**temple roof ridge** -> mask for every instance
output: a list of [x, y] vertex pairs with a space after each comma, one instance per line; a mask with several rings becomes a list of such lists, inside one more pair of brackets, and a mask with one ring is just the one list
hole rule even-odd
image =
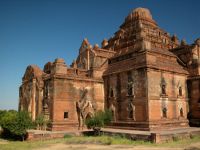
[[115, 32], [114, 36], [109, 39], [106, 46], [104, 46], [105, 49], [109, 49], [118, 52], [123, 49], [129, 48], [131, 47], [136, 48], [139, 43], [138, 42], [146, 41], [150, 42], [151, 46], [155, 48], [162, 48], [166, 50], [171, 49], [176, 47], [180, 44], [177, 37], [170, 36], [170, 34], [158, 26], [156, 22], [153, 19], [151, 13], [148, 8], [144, 8], [138, 7], [140, 8], [133, 9], [129, 15], [125, 18], [125, 20], [117, 32]]
[[23, 77], [23, 80], [29, 80], [35, 78], [40, 78], [44, 72], [43, 73], [42, 69], [40, 69], [37, 65], [33, 64], [28, 66], [27, 67], [25, 73]]
[[126, 20], [130, 20], [128, 19], [133, 20], [139, 18], [150, 19], [148, 20], [153, 20], [151, 13], [149, 10], [150, 9], [139, 7], [137, 8], [132, 10], [130, 14], [126, 17]]

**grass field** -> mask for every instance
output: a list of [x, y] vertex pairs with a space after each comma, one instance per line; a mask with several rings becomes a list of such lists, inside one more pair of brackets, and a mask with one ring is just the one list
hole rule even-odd
[[37, 148], [46, 147], [49, 145], [60, 143], [63, 143], [67, 140], [63, 138], [64, 139], [56, 139], [48, 140], [32, 141], [23, 141], [25, 142], [17, 141], [6, 141], [2, 139], [0, 139], [0, 150], [29, 150]]
[[169, 142], [168, 143], [156, 144], [148, 142], [140, 141], [132, 141], [124, 138], [118, 137], [101, 136], [97, 137], [74, 137], [66, 136], [65, 138], [59, 139], [46, 140], [36, 141], [27, 141], [23, 142], [17, 141], [9, 141], [2, 139], [0, 139], [0, 150], [24, 150], [43, 149], [53, 149], [51, 150], [55, 149], [50, 147], [57, 144], [67, 145], [65, 146], [72, 145], [80, 145], [80, 144], [84, 145], [88, 144], [89, 145], [105, 145], [107, 146], [114, 145], [133, 146], [141, 146], [145, 148], [146, 147], [147, 149], [152, 147], [163, 148], [181, 148], [190, 150], [194, 149], [196, 150], [200, 150], [200, 136], [193, 137], [192, 139], [181, 140]]

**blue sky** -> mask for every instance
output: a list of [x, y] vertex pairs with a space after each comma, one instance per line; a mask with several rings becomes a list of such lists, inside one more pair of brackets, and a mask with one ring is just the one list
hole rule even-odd
[[36, 64], [41, 68], [43, 68], [44, 64], [49, 61], [54, 61], [55, 58], [64, 58], [67, 64], [70, 65], [73, 59], [75, 59], [78, 53], [78, 50], [83, 39], [87, 37], [90, 43], [93, 44], [98, 43], [99, 45], [103, 39], [111, 37], [118, 29], [132, 9], [138, 7], [145, 7], [150, 9], [154, 19], [160, 27], [171, 34], [176, 34], [180, 39], [184, 38], [188, 43], [192, 43], [196, 38], [200, 37], [200, 1], [196, 0], [112, 0], [33, 0], [0, 0], [0, 109], [17, 109], [18, 103], [18, 89], [21, 83], [21, 78], [22, 78], [26, 68], [30, 64]]

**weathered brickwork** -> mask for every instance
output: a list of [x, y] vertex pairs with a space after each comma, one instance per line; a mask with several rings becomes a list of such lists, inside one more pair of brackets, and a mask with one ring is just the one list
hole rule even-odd
[[160, 28], [153, 19], [149, 10], [145, 8], [137, 8], [130, 13], [113, 37], [108, 40], [104, 39], [99, 47], [96, 43], [93, 47], [85, 38], [81, 45], [77, 59], [73, 61], [70, 67], [65, 64], [64, 60], [60, 58], [46, 64], [43, 70], [34, 65], [28, 66], [26, 70], [20, 90], [20, 95], [19, 110], [26, 110], [31, 112], [33, 121], [39, 114], [44, 114], [51, 122], [50, 130], [63, 130], [80, 129], [84, 127], [84, 120], [93, 115], [95, 111], [99, 110], [108, 109], [112, 110], [113, 120], [109, 127], [116, 128], [121, 128], [147, 130], [152, 130], [162, 128], [175, 128], [188, 126], [188, 115], [192, 125], [200, 121], [200, 65], [199, 61], [200, 53], [200, 39], [197, 39], [193, 44], [189, 45], [183, 39], [180, 43], [175, 35], [171, 35]]
[[[60, 58], [55, 60], [53, 63], [49, 62], [44, 66], [44, 70], [42, 70], [38, 67], [34, 65], [28, 66], [23, 78], [23, 82], [20, 88], [20, 99], [19, 110], [26, 110], [30, 112], [33, 120], [35, 120], [38, 115], [42, 114], [46, 115], [44, 116], [51, 121], [50, 130], [69, 130], [80, 129], [84, 127], [84, 121], [87, 117], [91, 117], [95, 111], [102, 110], [104, 109], [104, 86], [103, 82], [102, 75], [105, 69], [105, 65], [107, 61], [107, 57], [111, 55], [111, 56], [116, 52], [101, 49], [97, 47], [92, 48], [85, 38], [80, 49], [80, 52], [77, 60], [72, 63], [71, 67], [67, 67], [63, 59]], [[101, 56], [102, 52], [105, 56]], [[98, 64], [95, 64], [97, 59]]]

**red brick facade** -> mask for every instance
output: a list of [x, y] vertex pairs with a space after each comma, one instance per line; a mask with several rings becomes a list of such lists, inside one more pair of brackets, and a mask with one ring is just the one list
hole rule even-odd
[[[171, 36], [159, 27], [153, 19], [148, 9], [142, 8], [137, 8], [130, 13], [113, 37], [108, 40], [103, 40], [101, 48], [97, 45], [91, 46], [85, 38], [79, 50], [79, 55], [69, 68], [62, 59], [56, 59], [53, 63], [49, 62], [45, 65], [43, 70], [33, 65], [27, 67], [20, 90], [20, 97], [19, 110], [26, 110], [31, 112], [33, 120], [42, 112], [51, 122], [51, 130], [67, 130], [81, 128], [85, 119], [92, 116], [96, 110], [110, 109], [113, 114], [113, 120], [111, 126], [114, 128], [124, 128], [146, 130], [150, 130], [158, 128], [184, 127], [188, 126], [187, 114], [190, 110], [190, 119], [198, 121], [200, 118], [199, 105], [200, 107], [200, 82], [199, 77], [200, 71], [199, 67], [200, 45], [200, 40], [196, 40], [194, 44], [189, 45], [184, 41], [179, 42], [175, 35]], [[190, 103], [188, 107], [188, 99]]]

